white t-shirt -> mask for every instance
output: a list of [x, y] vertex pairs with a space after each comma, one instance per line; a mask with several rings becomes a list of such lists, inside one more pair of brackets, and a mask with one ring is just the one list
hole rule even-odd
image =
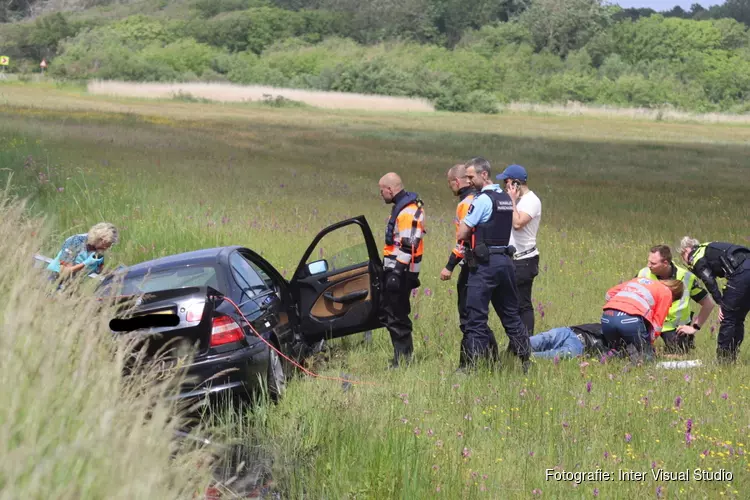
[[[517, 207], [517, 211], [526, 213], [533, 218], [524, 227], [519, 230], [513, 229], [511, 233], [510, 244], [516, 248], [516, 254], [519, 254], [536, 246], [536, 239], [541, 217], [542, 209], [542, 205], [540, 200], [533, 191], [529, 191], [518, 200]], [[533, 251], [520, 257], [522, 259], [533, 257], [540, 254], [537, 248]]]

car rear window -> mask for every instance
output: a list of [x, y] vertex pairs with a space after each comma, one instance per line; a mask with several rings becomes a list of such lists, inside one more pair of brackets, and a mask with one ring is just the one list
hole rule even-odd
[[[218, 289], [219, 285], [216, 270], [213, 266], [184, 266], [165, 270], [153, 271], [136, 275], [126, 275], [122, 282], [122, 287], [117, 291], [119, 295], [134, 295], [172, 289], [191, 287], [210, 286]], [[105, 285], [108, 294], [111, 285], [117, 285], [116, 280]]]

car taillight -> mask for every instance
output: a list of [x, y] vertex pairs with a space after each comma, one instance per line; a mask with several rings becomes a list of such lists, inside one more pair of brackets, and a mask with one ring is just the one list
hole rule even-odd
[[186, 322], [197, 322], [201, 321], [203, 314], [205, 306], [205, 302], [201, 302], [192, 305], [188, 307], [186, 315]]
[[213, 323], [210, 346], [213, 347], [242, 340], [244, 337], [244, 333], [240, 326], [230, 317], [226, 316], [221, 316], [213, 318]]

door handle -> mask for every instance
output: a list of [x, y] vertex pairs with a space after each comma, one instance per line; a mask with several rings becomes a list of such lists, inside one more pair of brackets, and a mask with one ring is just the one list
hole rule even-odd
[[359, 290], [343, 296], [338, 297], [334, 297], [331, 292], [325, 292], [323, 295], [325, 299], [338, 303], [344, 304], [356, 301], [364, 298], [368, 295], [369, 291], [367, 290]]

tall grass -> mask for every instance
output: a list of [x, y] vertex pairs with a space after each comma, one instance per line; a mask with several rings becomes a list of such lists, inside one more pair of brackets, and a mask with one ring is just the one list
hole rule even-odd
[[42, 248], [50, 233], [45, 220], [28, 217], [28, 207], [24, 200], [13, 198], [6, 189], [0, 193], [0, 313], [3, 328], [0, 337], [0, 471], [0, 498], [88, 498], [189, 498], [205, 489], [211, 478], [209, 469], [198, 465], [207, 457], [199, 448], [191, 449], [174, 440], [174, 432], [182, 423], [177, 416], [177, 405], [165, 401], [166, 389], [148, 376], [148, 365], [140, 377], [123, 380], [122, 370], [130, 345], [112, 340], [107, 326], [112, 312], [109, 306], [95, 300], [90, 293], [52, 293], [43, 271], [32, 267], [31, 257]]
[[[704, 361], [700, 368], [684, 371], [632, 366], [615, 359], [537, 362], [525, 377], [512, 358], [498, 372], [465, 377], [454, 375], [460, 338], [457, 321], [455, 282], [440, 282], [438, 276], [450, 252], [456, 200], [445, 185], [445, 170], [457, 161], [479, 154], [490, 159], [495, 169], [517, 161], [530, 171], [530, 186], [542, 199], [544, 210], [539, 238], [542, 257], [533, 295], [538, 333], [553, 327], [598, 321], [605, 290], [643, 268], [651, 244], [675, 244], [682, 235], [749, 243], [750, 183], [746, 127], [643, 123], [627, 120], [456, 116], [415, 117], [289, 109], [228, 112], [225, 107], [198, 103], [133, 104], [107, 99], [50, 93], [55, 100], [27, 95], [38, 107], [7, 110], [0, 121], [0, 158], [20, 177], [36, 211], [49, 214], [56, 233], [44, 250], [54, 252], [61, 238], [103, 219], [121, 227], [122, 243], [113, 249], [110, 264], [129, 264], [173, 253], [224, 244], [241, 244], [255, 249], [288, 276], [311, 240], [327, 224], [364, 213], [379, 241], [389, 209], [378, 196], [377, 179], [390, 169], [402, 173], [408, 189], [417, 191], [426, 202], [428, 233], [420, 287], [412, 297], [416, 362], [409, 370], [386, 371], [392, 349], [387, 332], [380, 329], [367, 344], [359, 334], [333, 342], [314, 370], [324, 375], [376, 383], [363, 385], [307, 377], [293, 381], [280, 405], [261, 405], [243, 415], [217, 414], [203, 423], [220, 438], [244, 440], [254, 453], [253, 467], [272, 470], [276, 488], [283, 498], [474, 498], [583, 497], [740, 498], [750, 487], [747, 354], [733, 367], [715, 366], [716, 312], [696, 338], [697, 350], [689, 356]], [[546, 480], [546, 468], [581, 471], [633, 469], [647, 473], [643, 481], [573, 482]], [[732, 481], [668, 481], [652, 479], [651, 470], [682, 471], [733, 472]], [[343, 236], [321, 241], [324, 257], [343, 249]], [[507, 341], [495, 313], [489, 319], [502, 347]], [[42, 183], [38, 171], [51, 173]]]

